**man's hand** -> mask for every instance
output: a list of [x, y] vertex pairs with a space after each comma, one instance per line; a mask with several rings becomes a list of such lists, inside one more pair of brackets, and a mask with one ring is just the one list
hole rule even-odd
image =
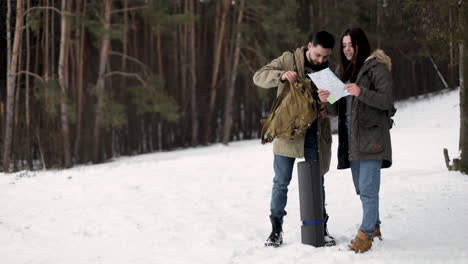
[[295, 82], [297, 73], [294, 71], [287, 71], [282, 74], [281, 79], [283, 81], [288, 80], [291, 84]]
[[348, 92], [349, 93], [354, 96], [359, 96], [360, 94], [360, 87], [354, 83], [350, 83], [345, 85], [345, 88]]
[[323, 102], [328, 102], [328, 98], [330, 94], [330, 92], [325, 90], [318, 89], [318, 93], [320, 101]]
[[321, 118], [326, 118], [328, 117], [328, 113], [325, 106], [322, 102], [319, 101], [318, 103], [319, 103], [320, 114]]

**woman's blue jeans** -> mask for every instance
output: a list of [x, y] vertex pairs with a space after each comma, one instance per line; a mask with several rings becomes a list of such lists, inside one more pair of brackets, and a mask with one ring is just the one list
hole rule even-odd
[[362, 203], [363, 213], [362, 223], [360, 227], [360, 230], [370, 237], [376, 227], [380, 227], [381, 222], [379, 218], [379, 196], [382, 160], [359, 160], [355, 161], [351, 161], [351, 166], [352, 176], [356, 192], [360, 197]]
[[[357, 160], [355, 161], [350, 161], [353, 181], [356, 192], [360, 197], [363, 210], [363, 216], [361, 225], [359, 229], [367, 235], [371, 237], [375, 228], [380, 226], [381, 223], [379, 215], [379, 196], [382, 160]], [[350, 127], [349, 118], [346, 121], [348, 136], [350, 136]]]

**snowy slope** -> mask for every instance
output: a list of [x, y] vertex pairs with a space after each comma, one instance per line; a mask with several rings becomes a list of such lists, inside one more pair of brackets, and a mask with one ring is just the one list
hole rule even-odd
[[[459, 130], [458, 90], [418, 101], [410, 100], [397, 105], [396, 127], [392, 129], [394, 156], [394, 167], [383, 170], [381, 192], [381, 215], [384, 240], [375, 242], [371, 251], [364, 254], [355, 254], [344, 249], [357, 230], [361, 220], [361, 208], [359, 197], [355, 195], [349, 170], [337, 171], [334, 153], [331, 171], [326, 175], [327, 209], [330, 216], [329, 229], [339, 245], [329, 248], [316, 248], [301, 244], [297, 176], [291, 182], [285, 222], [285, 245], [277, 249], [263, 247], [263, 242], [270, 231], [268, 216], [273, 171], [272, 166], [272, 145], [263, 146], [256, 140], [233, 143], [228, 146], [221, 145], [119, 159], [107, 164], [77, 167], [66, 170], [42, 172], [22, 172], [14, 174], [0, 174], [0, 264], [95, 264], [234, 263], [468, 263], [468, 176], [455, 172], [448, 172], [443, 161], [442, 148], [447, 147], [452, 157], [457, 154]], [[334, 151], [338, 141], [334, 136]]]

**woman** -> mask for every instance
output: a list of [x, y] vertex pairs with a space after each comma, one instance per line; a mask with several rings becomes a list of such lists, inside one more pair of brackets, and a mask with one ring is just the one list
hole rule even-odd
[[[351, 242], [349, 247], [356, 252], [364, 252], [370, 249], [374, 237], [381, 239], [379, 212], [379, 196], [381, 168], [387, 168], [391, 166], [392, 160], [392, 155], [390, 135], [390, 119], [387, 114], [393, 105], [392, 94], [391, 59], [382, 51], [378, 49], [372, 53], [369, 42], [364, 32], [359, 27], [345, 30], [341, 37], [340, 64], [338, 72], [342, 80], [346, 83], [345, 88], [350, 95], [341, 99], [337, 103], [337, 108], [339, 119], [339, 126], [338, 169], [345, 169], [351, 167], [353, 181], [356, 191], [362, 201], [363, 215], [362, 222], [356, 236]], [[320, 101], [326, 102], [329, 95], [327, 91], [319, 90]]]

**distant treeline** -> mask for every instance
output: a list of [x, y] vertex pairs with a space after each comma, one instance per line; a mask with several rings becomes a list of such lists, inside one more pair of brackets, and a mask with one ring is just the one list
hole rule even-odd
[[460, 40], [463, 35], [460, 24], [462, 0], [437, 1], [395, 0], [297, 0], [280, 1], [260, 0], [118, 0], [8, 0], [0, 2], [0, 145], [4, 171], [62, 167], [91, 162], [99, 163], [121, 155], [129, 155], [258, 137], [261, 115], [268, 111], [275, 96], [275, 89], [265, 90], [254, 86], [251, 78], [257, 69], [288, 50], [307, 44], [311, 32], [322, 30], [333, 32], [337, 41], [331, 63], [332, 68], [337, 63], [341, 32], [348, 27], [362, 27], [367, 33], [373, 47], [382, 49], [393, 59], [394, 97], [398, 100], [459, 85]]

